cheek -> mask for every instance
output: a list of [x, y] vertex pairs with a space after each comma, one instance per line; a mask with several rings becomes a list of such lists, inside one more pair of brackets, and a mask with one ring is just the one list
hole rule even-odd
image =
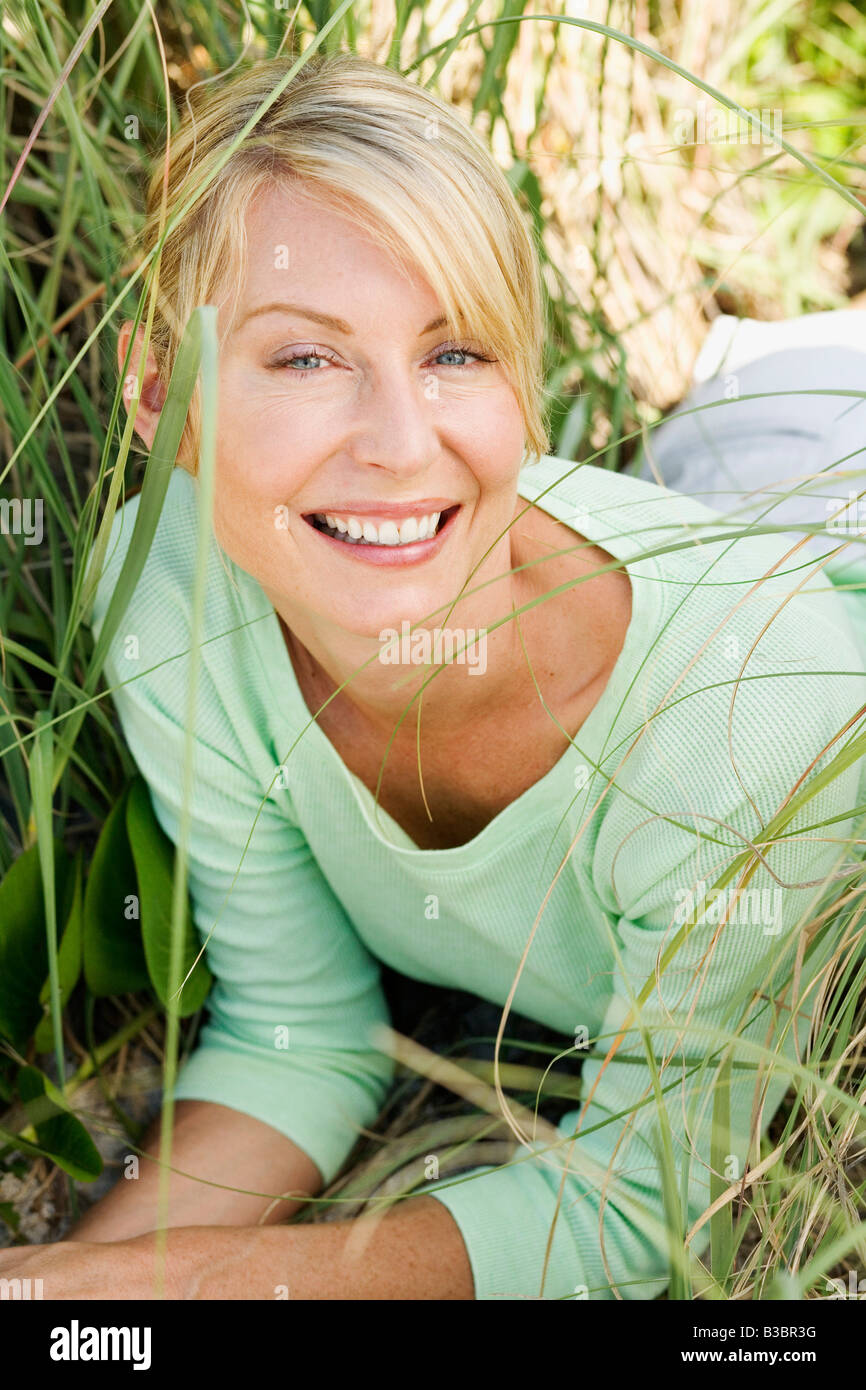
[[218, 419], [218, 446], [226, 487], [238, 485], [266, 497], [272, 494], [283, 499], [301, 488], [320, 460], [339, 444], [341, 420], [339, 411], [322, 399], [321, 389], [304, 391], [302, 384], [294, 382], [291, 393], [274, 383], [236, 373], [220, 384]]
[[235, 506], [242, 511], [261, 508], [272, 495], [284, 493], [286, 486], [292, 486], [294, 479], [303, 476], [302, 460], [306, 457], [305, 441], [296, 426], [301, 422], [296, 412], [290, 413], [285, 401], [242, 390], [230, 382], [224, 390], [221, 383], [218, 411], [216, 501], [225, 510]]
[[516, 396], [508, 386], [488, 396], [479, 398], [474, 408], [468, 408], [468, 402], [462, 403], [460, 411], [455, 413], [452, 438], [465, 459], [471, 460], [472, 470], [482, 489], [492, 492], [513, 487], [515, 477], [520, 465], [525, 446], [525, 426]]
[[285, 563], [286, 534], [278, 503], [269, 497], [264, 497], [253, 487], [234, 486], [223, 489], [218, 471], [215, 490], [212, 529], [216, 542], [226, 555], [246, 572], [262, 582], [267, 582], [281, 574]]

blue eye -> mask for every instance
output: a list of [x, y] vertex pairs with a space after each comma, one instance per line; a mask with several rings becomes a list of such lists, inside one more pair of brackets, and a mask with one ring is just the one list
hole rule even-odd
[[[267, 364], [269, 370], [278, 370], [287, 369], [294, 375], [304, 378], [320, 371], [322, 367], [308, 367], [296, 368], [293, 364], [300, 362], [316, 362], [320, 363], [333, 362], [333, 358], [322, 352], [311, 350], [304, 352], [294, 352], [277, 358]], [[442, 363], [446, 366], [451, 366], [463, 369], [471, 369], [485, 363], [494, 362], [495, 358], [484, 355], [472, 349], [469, 345], [456, 344], [439, 350], [434, 357], [434, 361], [449, 355], [462, 357], [472, 361]]]
[[292, 363], [300, 361], [320, 361], [324, 360], [317, 354], [309, 353], [311, 354], [297, 354], [290, 358], [287, 362]]
[[474, 359], [474, 362], [458, 363], [446, 363], [447, 366], [470, 367], [496, 360], [471, 349], [468, 345], [455, 344], [440, 350], [436, 355], [437, 359], [450, 354]]
[[[303, 353], [294, 353], [276, 360], [269, 365], [272, 369], [290, 368], [294, 362], [324, 361], [329, 360], [321, 354], [314, 352], [305, 352]], [[302, 368], [304, 369], [293, 370], [293, 374], [301, 376], [308, 376], [321, 368]]]

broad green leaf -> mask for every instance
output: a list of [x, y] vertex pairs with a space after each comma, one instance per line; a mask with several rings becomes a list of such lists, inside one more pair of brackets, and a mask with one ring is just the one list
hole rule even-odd
[[[168, 1005], [171, 991], [170, 958], [174, 856], [174, 847], [155, 817], [144, 777], [133, 780], [128, 797], [126, 819], [128, 833], [138, 879], [144, 949], [151, 981], [162, 1003]], [[184, 986], [179, 1001], [179, 1017], [187, 1017], [199, 1008], [208, 994], [212, 979], [202, 957]], [[186, 975], [200, 949], [187, 899], [183, 928], [183, 955], [182, 980]]]
[[[83, 876], [82, 857], [80, 851], [75, 860], [74, 873], [73, 900], [63, 933], [58, 953], [58, 969], [61, 1009], [65, 1007], [81, 975], [82, 957]], [[45, 1014], [36, 1030], [35, 1041], [37, 1052], [47, 1052], [53, 1047], [53, 1034], [50, 1011], [50, 976], [44, 982], [39, 998]]]
[[[91, 1181], [100, 1175], [103, 1165], [101, 1157], [83, 1124], [69, 1109], [60, 1093], [47, 1076], [34, 1067], [26, 1066], [18, 1074], [18, 1093], [34, 1128], [40, 1150], [72, 1177], [82, 1181]], [[16, 1145], [22, 1142], [15, 1135], [12, 1140]]]
[[0, 1144], [23, 1154], [35, 1157], [46, 1158], [51, 1157], [41, 1146], [26, 1139], [12, 1131], [0, 1126]]
[[107, 817], [93, 856], [84, 897], [83, 951], [85, 980], [91, 993], [101, 997], [139, 991], [151, 987], [141, 935], [140, 904], [135, 864], [130, 847], [126, 823], [128, 786]]
[[[42, 883], [38, 847], [33, 845], [13, 861], [0, 884], [0, 1033], [20, 1049], [27, 1043], [43, 1014], [39, 997], [49, 969]], [[57, 841], [54, 848], [55, 864], [55, 888], [60, 907], [58, 918], [64, 921], [69, 910], [71, 878], [69, 857], [61, 842]]]

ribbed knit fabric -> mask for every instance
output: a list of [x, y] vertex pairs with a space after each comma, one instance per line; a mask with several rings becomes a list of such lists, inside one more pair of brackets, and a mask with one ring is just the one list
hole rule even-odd
[[[718, 517], [699, 503], [642, 479], [549, 458], [522, 470], [518, 492], [628, 563], [634, 609], [622, 652], [601, 698], [561, 760], [467, 844], [444, 850], [420, 850], [344, 764], [305, 706], [274, 610], [257, 583], [211, 543], [196, 720], [189, 873], [195, 920], [216, 980], [198, 1045], [179, 1078], [175, 1096], [220, 1102], [266, 1122], [298, 1143], [330, 1182], [386, 1097], [393, 1066], [371, 1043], [375, 1023], [388, 1020], [376, 959], [409, 976], [504, 1003], [539, 912], [543, 910], [513, 1001], [514, 1010], [562, 1032], [563, 1048], [589, 1036], [582, 1085], [593, 1101], [563, 1118], [555, 1150], [537, 1140], [508, 1165], [480, 1168], [424, 1187], [450, 1210], [468, 1247], [477, 1298], [651, 1298], [666, 1287], [670, 1264], [660, 1162], [659, 1104], [641, 1035], [632, 1028], [606, 1068], [602, 1062], [630, 1006], [678, 929], [685, 895], [713, 882], [772, 818], [797, 782], [863, 701], [864, 667], [844, 607], [820, 575], [785, 604], [804, 571], [763, 578], [792, 544], [784, 536], [711, 540]], [[822, 893], [819, 881], [847, 857], [836, 841], [852, 833], [849, 819], [801, 836], [791, 833], [858, 805], [859, 764], [808, 801], [749, 882], [750, 901], [719, 931], [718, 901], [706, 910], [641, 1010], [671, 1128], [677, 1191], [688, 1168], [688, 1226], [707, 1205], [715, 1071], [713, 1030], [739, 1024], [730, 1002], [749, 984], [773, 998], [772, 970]], [[198, 485], [179, 470], [172, 477], [153, 548], [105, 667], [125, 737], [151, 792], [157, 818], [173, 841], [179, 833]], [[739, 1173], [746, 1167], [755, 1074], [733, 1070], [730, 1154]], [[93, 616], [97, 635], [136, 519], [137, 496], [118, 513]], [[741, 1036], [765, 1045], [773, 1011], [765, 998]], [[766, 1127], [788, 1085], [777, 1071], [761, 1116]], [[558, 1215], [559, 1180], [580, 1118]], [[541, 1274], [551, 1225], [555, 1231], [542, 1291]], [[125, 657], [130, 633], [139, 637], [138, 659]], [[710, 1229], [704, 1225], [692, 1248], [703, 1251]], [[804, 1016], [797, 1041], [801, 1056], [809, 1021]], [[823, 768], [851, 733], [816, 762]], [[790, 1029], [784, 1055], [798, 1056]]]

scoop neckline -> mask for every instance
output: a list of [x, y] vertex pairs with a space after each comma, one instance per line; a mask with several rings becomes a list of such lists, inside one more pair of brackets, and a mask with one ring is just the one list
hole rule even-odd
[[616, 706], [622, 697], [637, 650], [650, 632], [660, 586], [654, 582], [636, 583], [628, 562], [648, 564], [659, 579], [657, 558], [632, 554], [631, 537], [626, 533], [603, 536], [603, 517], [581, 513], [581, 528], [572, 525], [569, 518], [579, 513], [579, 502], [556, 494], [555, 485], [563, 478], [550, 467], [551, 462], [566, 463], [572, 469], [586, 467], [545, 456], [521, 468], [516, 495], [540, 508], [622, 561], [631, 585], [632, 611], [623, 644], [603, 692], [557, 763], [494, 816], [474, 837], [459, 845], [441, 848], [424, 848], [416, 844], [402, 826], [376, 800], [364, 782], [348, 768], [306, 705], [285, 642], [278, 614], [255, 579], [231, 561], [240, 586], [269, 605], [266, 614], [247, 614], [255, 621], [251, 630], [275, 689], [281, 691], [287, 702], [286, 718], [309, 755], [331, 760], [352, 792], [371, 835], [387, 850], [425, 866], [451, 868], [466, 860], [477, 864], [525, 833], [528, 812], [540, 812], [552, 803], [562, 806], [562, 782], [572, 782], [576, 756], [598, 766], [600, 747], [617, 719]]

